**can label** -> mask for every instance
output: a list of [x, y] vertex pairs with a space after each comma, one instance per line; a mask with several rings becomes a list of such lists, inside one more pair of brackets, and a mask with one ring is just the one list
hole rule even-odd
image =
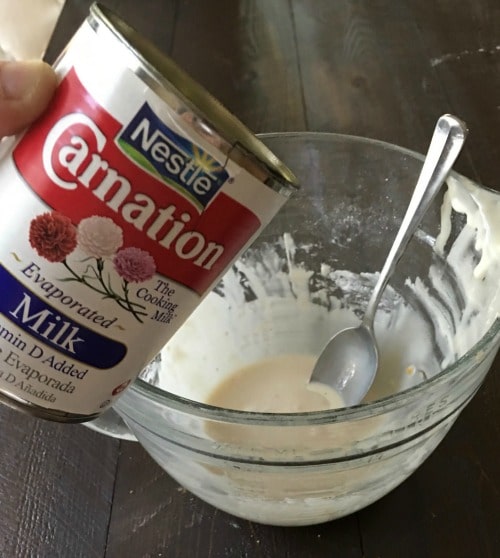
[[[208, 140], [192, 130], [183, 115], [174, 111], [145, 86], [135, 73], [125, 68], [120, 71], [120, 89], [105, 102], [99, 80], [92, 77], [92, 65], [84, 60], [80, 65], [76, 46], [63, 65], [64, 76], [51, 107], [0, 163], [0, 293], [0, 391], [21, 401], [75, 415], [94, 416], [105, 410], [164, 345], [245, 246], [269, 220], [285, 200], [226, 157]], [[82, 27], [80, 42], [87, 49], [92, 30]], [[127, 103], [114, 101], [127, 90]]]

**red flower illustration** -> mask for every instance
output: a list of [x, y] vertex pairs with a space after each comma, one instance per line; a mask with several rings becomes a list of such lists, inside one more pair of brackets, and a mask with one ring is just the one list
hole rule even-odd
[[118, 274], [124, 279], [129, 282], [142, 282], [151, 278], [154, 274], [156, 270], [156, 265], [152, 256], [147, 252], [135, 247], [128, 247], [119, 251], [115, 256], [113, 260], [114, 266]]
[[77, 242], [76, 230], [69, 218], [62, 214], [57, 212], [47, 212], [36, 217], [30, 222], [29, 237], [29, 242], [39, 255], [51, 262], [62, 262], [76, 248]]

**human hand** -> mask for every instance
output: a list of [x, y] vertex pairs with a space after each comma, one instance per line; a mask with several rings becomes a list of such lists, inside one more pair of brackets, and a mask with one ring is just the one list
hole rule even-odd
[[0, 61], [0, 137], [16, 134], [31, 123], [44, 111], [52, 97], [57, 84], [56, 76], [52, 68], [47, 64], [41, 61]]

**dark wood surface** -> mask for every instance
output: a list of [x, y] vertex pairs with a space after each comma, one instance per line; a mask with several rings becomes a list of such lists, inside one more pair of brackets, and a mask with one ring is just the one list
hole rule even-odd
[[[500, 554], [500, 361], [497, 357], [486, 383], [435, 452], [409, 480], [377, 503], [356, 514], [334, 522], [306, 528], [274, 528], [239, 520], [208, 506], [178, 486], [146, 454], [138, 444], [109, 439], [83, 427], [45, 423], [6, 408], [0, 408], [0, 506], [0, 554], [2, 558], [150, 557], [189, 558], [402, 558], [497, 558]], [[468, 122], [471, 132], [457, 169], [493, 188], [500, 185], [500, 2], [494, 0], [167, 0], [110, 0], [106, 2], [166, 51], [256, 132], [304, 130], [332, 131], [374, 137], [424, 152], [437, 116], [452, 111]], [[47, 56], [52, 59], [88, 12], [89, 0], [67, 0]]]

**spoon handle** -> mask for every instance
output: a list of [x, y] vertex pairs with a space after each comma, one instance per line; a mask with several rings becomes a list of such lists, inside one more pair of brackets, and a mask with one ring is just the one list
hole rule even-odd
[[447, 114], [440, 117], [436, 125], [422, 169], [408, 207], [394, 242], [379, 276], [375, 287], [370, 298], [362, 324], [372, 331], [375, 314], [382, 294], [398, 262], [430, 205], [446, 179], [462, 147], [468, 131], [466, 126], [461, 120], [451, 115]]

